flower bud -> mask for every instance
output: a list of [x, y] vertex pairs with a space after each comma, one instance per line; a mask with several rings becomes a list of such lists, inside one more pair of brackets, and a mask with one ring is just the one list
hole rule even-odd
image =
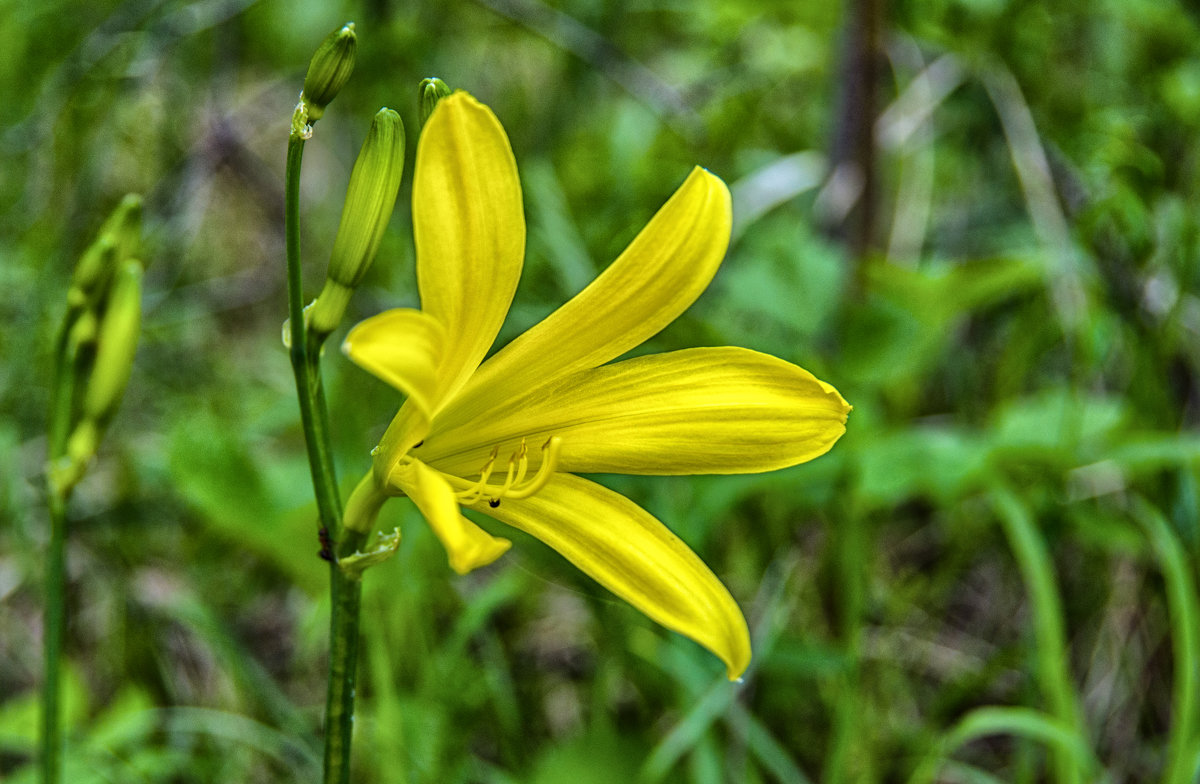
[[444, 81], [435, 77], [423, 79], [420, 83], [418, 92], [420, 121], [422, 127], [427, 122], [438, 102], [442, 99], [450, 95], [452, 91]]
[[115, 271], [123, 261], [137, 254], [141, 234], [142, 196], [128, 193], [105, 221], [95, 241], [84, 251], [76, 265], [68, 295], [68, 303], [73, 310], [89, 304], [93, 306], [104, 298]]
[[356, 288], [374, 259], [393, 211], [400, 184], [404, 161], [405, 134], [401, 119], [395, 111], [383, 107], [377, 114], [353, 168], [337, 234], [335, 239], [325, 286], [310, 310], [309, 327], [319, 334], [327, 334], [333, 331], [342, 317], [351, 292]]
[[110, 235], [116, 247], [116, 259], [119, 264], [131, 258], [138, 256], [142, 229], [143, 199], [140, 195], [131, 193], [124, 196], [118, 205], [102, 227], [101, 236]]
[[84, 251], [76, 264], [70, 288], [68, 292], [68, 303], [72, 310], [86, 306], [106, 287], [116, 263], [116, 244], [112, 234], [102, 234]]
[[310, 124], [316, 122], [322, 116], [326, 106], [335, 98], [349, 78], [354, 68], [357, 44], [354, 23], [348, 23], [327, 36], [312, 58], [305, 78], [301, 101], [307, 105], [307, 120]]
[[137, 260], [128, 260], [120, 268], [113, 283], [98, 334], [95, 359], [87, 383], [83, 409], [83, 418], [102, 422], [110, 417], [119, 403], [131, 371], [140, 329], [142, 268]]

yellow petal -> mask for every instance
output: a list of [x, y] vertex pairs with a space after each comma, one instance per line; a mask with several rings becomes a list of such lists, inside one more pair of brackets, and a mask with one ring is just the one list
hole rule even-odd
[[[547, 390], [533, 392], [509, 402], [490, 416], [447, 431], [439, 420], [427, 436], [424, 459], [446, 472], [468, 471], [498, 445], [502, 453], [523, 438], [539, 444], [552, 435], [561, 438], [559, 469], [566, 472], [646, 474], [723, 474], [767, 471], [801, 463], [826, 453], [844, 432], [849, 406], [835, 389], [801, 368], [775, 357], [739, 347], [690, 349], [630, 359], [580, 373]], [[531, 468], [535, 468], [541, 456], [532, 455]]]
[[369, 372], [407, 395], [429, 418], [438, 402], [438, 363], [443, 353], [446, 340], [445, 328], [437, 319], [421, 311], [410, 309], [392, 309], [367, 319], [357, 325], [348, 333], [342, 348], [350, 359]]
[[413, 460], [396, 466], [391, 475], [391, 482], [414, 501], [447, 551], [450, 566], [461, 575], [493, 562], [509, 549], [511, 543], [507, 540], [494, 537], [463, 516], [450, 486], [438, 473], [419, 461]]
[[404, 393], [408, 396], [386, 431], [373, 455], [376, 480], [382, 487], [396, 465], [414, 445], [426, 437], [434, 411], [440, 402], [440, 363], [446, 339], [444, 328], [436, 318], [414, 309], [393, 309], [363, 321], [350, 331], [343, 345], [343, 351], [357, 364]]
[[461, 91], [441, 100], [424, 128], [418, 144], [413, 190], [413, 225], [422, 309], [445, 325], [447, 338], [440, 378], [442, 399], [454, 393], [477, 367], [489, 349], [507, 313], [520, 276], [524, 254], [525, 232], [522, 197], [515, 161], [506, 134], [492, 111]]
[[697, 167], [616, 261], [588, 287], [485, 363], [458, 397], [447, 406], [445, 416], [449, 425], [469, 420], [490, 406], [492, 400], [512, 398], [534, 385], [548, 385], [574, 372], [604, 364], [657, 333], [690, 306], [711, 281], [727, 249], [731, 222], [729, 190], [719, 178]]
[[535, 496], [521, 500], [505, 499], [494, 509], [484, 499], [473, 505], [477, 510], [524, 531], [546, 543], [594, 579], [657, 622], [702, 644], [725, 662], [730, 680], [738, 678], [750, 661], [750, 641], [745, 619], [729, 592], [693, 551], [654, 517], [623, 496], [587, 480], [568, 474], [558, 474]]

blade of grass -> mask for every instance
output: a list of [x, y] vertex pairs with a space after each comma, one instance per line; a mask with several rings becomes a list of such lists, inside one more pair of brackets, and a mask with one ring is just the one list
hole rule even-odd
[[315, 781], [321, 766], [319, 758], [309, 747], [287, 734], [241, 715], [212, 709], [192, 707], [175, 707], [152, 710], [164, 719], [169, 734], [198, 734], [227, 742], [232, 746], [255, 751], [288, 767], [297, 781]]
[[182, 624], [206, 644], [233, 679], [240, 694], [250, 705], [262, 710], [276, 726], [298, 739], [306, 738], [308, 730], [307, 722], [296, 707], [267, 671], [233, 635], [227, 623], [204, 602], [194, 596], [180, 596], [163, 607], [168, 617]]
[[1172, 635], [1174, 666], [1174, 680], [1172, 700], [1172, 724], [1169, 736], [1166, 771], [1163, 778], [1164, 784], [1190, 784], [1196, 780], [1196, 760], [1200, 760], [1200, 741], [1197, 737], [1197, 668], [1200, 663], [1200, 602], [1197, 598], [1197, 588], [1190, 572], [1186, 553], [1167, 520], [1157, 508], [1144, 499], [1135, 497], [1133, 507], [1134, 517], [1144, 529], [1154, 548], [1166, 586], [1166, 597]]
[[[1055, 582], [1053, 565], [1043, 540], [1024, 503], [1006, 486], [997, 481], [990, 492], [991, 500], [1019, 567], [1029, 598], [1033, 615], [1036, 675], [1044, 698], [1055, 720], [1070, 731], [1078, 742], [1086, 747], [1086, 741], [1078, 698], [1068, 671], [1068, 655], [1061, 599]], [[1061, 743], [1053, 745], [1052, 754], [1056, 780], [1065, 784], [1079, 784], [1082, 778], [1075, 754], [1069, 753]]]
[[774, 778], [783, 784], [811, 784], [811, 780], [798, 767], [789, 752], [778, 739], [774, 736], [763, 722], [740, 703], [735, 701], [732, 706], [733, 719], [730, 723], [739, 732], [744, 733], [746, 744], [750, 752]]
[[695, 748], [704, 734], [728, 708], [734, 696], [736, 687], [724, 682], [715, 682], [680, 722], [655, 747], [647, 758], [642, 768], [641, 781], [649, 783], [662, 781], [682, 756]]
[[1098, 770], [1098, 765], [1090, 749], [1073, 726], [1043, 712], [1023, 707], [987, 707], [974, 710], [962, 718], [943, 738], [909, 778], [909, 784], [933, 783], [941, 765], [957, 750], [968, 743], [989, 736], [1004, 735], [1027, 739], [1045, 744], [1058, 756], [1068, 759], [1076, 770]]
[[[932, 64], [926, 65], [920, 47], [915, 40], [899, 34], [885, 47], [897, 80], [896, 89], [899, 95], [880, 116], [875, 125], [876, 142], [882, 151], [889, 151], [895, 156], [897, 171], [897, 193], [885, 258], [894, 263], [913, 265], [920, 256], [932, 211], [935, 182], [936, 153], [933, 122], [934, 111], [963, 80], [962, 70], [953, 55], [944, 55]], [[905, 85], [899, 81], [904, 69], [916, 69], [919, 73]]]
[[1013, 166], [1027, 203], [1031, 223], [1040, 240], [1049, 251], [1047, 281], [1061, 322], [1068, 335], [1076, 335], [1085, 321], [1086, 294], [1081, 279], [1081, 260], [1075, 248], [1069, 223], [1060, 206], [1048, 159], [1031, 112], [1017, 81], [1006, 68], [997, 64], [981, 70], [979, 77], [995, 109], [1010, 149]]
[[[740, 688], [722, 680], [713, 683], [699, 696], [692, 696], [693, 707], [684, 717], [651, 751], [641, 769], [639, 780], [651, 784], [665, 779], [677, 762], [686, 754], [695, 749], [707, 730], [721, 717], [729, 714]], [[768, 655], [785, 623], [789, 611], [787, 586], [798, 565], [795, 559], [777, 561], [764, 577], [756, 604], [764, 608], [752, 628], [755, 656], [743, 677], [745, 683], [751, 682], [762, 659]]]
[[[370, 734], [364, 738], [380, 757], [400, 761], [406, 764], [383, 765], [379, 771], [379, 781], [385, 784], [408, 784], [411, 780], [409, 774], [411, 753], [406, 744], [407, 734], [405, 727], [408, 718], [404, 713], [395, 680], [395, 670], [392, 650], [388, 643], [385, 625], [377, 624], [364, 629], [363, 646], [372, 684], [371, 716], [374, 722]], [[384, 618], [388, 609], [386, 597], [376, 590], [368, 592], [364, 600], [370, 605], [368, 612]], [[360, 731], [368, 728], [360, 725]]]
[[696, 745], [692, 748], [688, 761], [688, 767], [690, 774], [690, 781], [696, 784], [719, 784], [722, 780], [722, 772], [721, 755], [711, 736], [706, 735], [700, 738]]
[[942, 778], [948, 782], [960, 782], [964, 784], [1012, 784], [976, 767], [953, 761], [946, 761], [941, 767]]
[[840, 603], [838, 615], [840, 642], [848, 667], [839, 677], [834, 708], [833, 736], [829, 745], [822, 780], [834, 784], [871, 780], [871, 754], [861, 720], [863, 699], [860, 675], [860, 646], [862, 635], [862, 624], [870, 546], [865, 521], [861, 514], [849, 513], [833, 531], [836, 563], [837, 597]]

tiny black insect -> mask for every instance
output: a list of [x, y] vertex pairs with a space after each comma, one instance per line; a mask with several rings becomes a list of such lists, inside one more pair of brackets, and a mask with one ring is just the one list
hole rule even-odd
[[331, 541], [328, 530], [324, 525], [318, 530], [318, 538], [322, 548], [318, 552], [319, 557], [326, 561], [333, 562], [334, 558]]
[[501, 500], [498, 498], [489, 499], [488, 503], [491, 508], [496, 508], [500, 506]]

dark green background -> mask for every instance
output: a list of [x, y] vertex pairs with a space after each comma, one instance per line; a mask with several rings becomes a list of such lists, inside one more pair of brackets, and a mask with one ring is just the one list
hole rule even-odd
[[[549, 312], [615, 257], [696, 163], [720, 175], [735, 191], [736, 240], [711, 289], [645, 350], [734, 343], [779, 355], [833, 383], [855, 407], [845, 438], [820, 461], [767, 475], [717, 478], [603, 478], [672, 526], [727, 583], [751, 621], [757, 656], [744, 686], [729, 688], [715, 657], [654, 625], [525, 536], [496, 566], [458, 578], [420, 517], [397, 501], [380, 521], [405, 533], [398, 557], [367, 575], [355, 770], [357, 782], [573, 782], [665, 781], [902, 782], [971, 710], [993, 705], [1049, 710], [1037, 608], [999, 511], [1029, 516], [1049, 554], [1069, 651], [1065, 683], [1081, 702], [1086, 741], [1112, 782], [1158, 780], [1176, 719], [1177, 669], [1197, 670], [1176, 648], [1189, 633], [1166, 599], [1173, 586], [1144, 526], [1165, 520], [1190, 576], [1200, 547], [1197, 237], [1200, 12], [1171, 0], [894, 0], [884, 9], [876, 109], [846, 102], [845, 8], [837, 3], [482, 0], [478, 2], [0, 2], [0, 668], [0, 778], [30, 782], [40, 658], [41, 555], [47, 531], [40, 482], [52, 343], [73, 261], [126, 190], [147, 196], [145, 329], [125, 403], [71, 509], [67, 709], [70, 782], [315, 781], [328, 610], [290, 368], [278, 336], [285, 313], [281, 184], [288, 124], [309, 56], [326, 33], [352, 18], [360, 35], [358, 69], [307, 145], [303, 187], [304, 254], [312, 293], [320, 283], [355, 153], [378, 106], [400, 111], [415, 149], [417, 80], [433, 74], [489, 103], [508, 130], [522, 176], [529, 230], [526, 271], [501, 343]], [[876, 114], [876, 216], [867, 253], [830, 226], [831, 191], [800, 176], [835, 151], [839, 127], [866, 127]], [[399, 401], [393, 392], [331, 351], [325, 364], [340, 472], [352, 483]], [[964, 744], [943, 771], [944, 781], [1057, 781], [1042, 745], [1010, 732]], [[416, 300], [406, 181], [389, 234], [351, 309], [353, 319]], [[934, 62], [935, 84], [913, 81]]]

